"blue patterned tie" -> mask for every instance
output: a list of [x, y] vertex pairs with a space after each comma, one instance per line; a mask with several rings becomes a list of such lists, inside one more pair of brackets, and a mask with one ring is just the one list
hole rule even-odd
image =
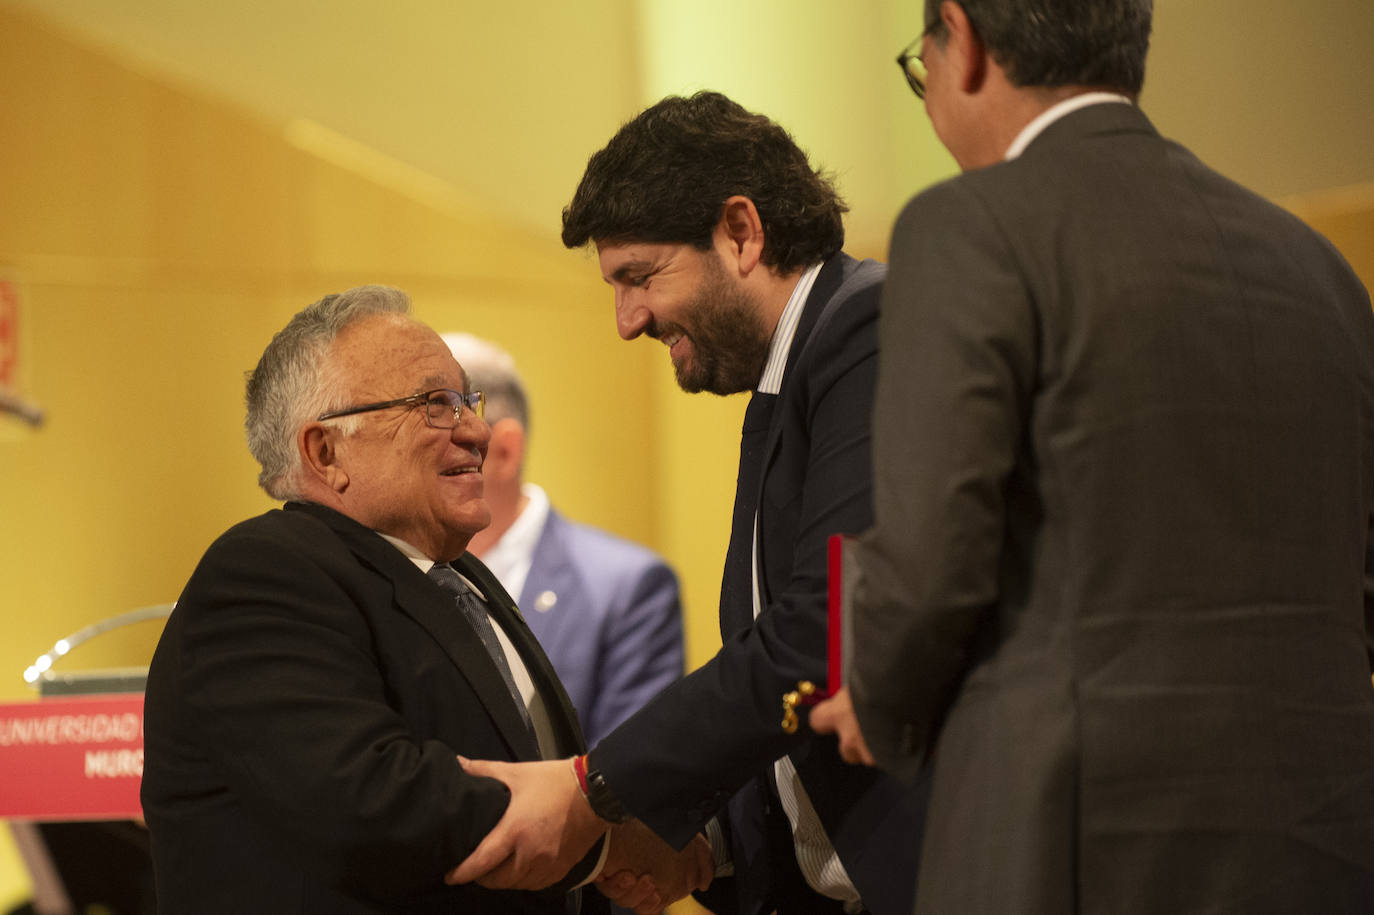
[[513, 676], [509, 662], [495, 631], [492, 621], [482, 602], [456, 571], [446, 563], [435, 563], [428, 575], [442, 590], [451, 595], [478, 636], [501, 675], [536, 746], [538, 742], [526, 704]]

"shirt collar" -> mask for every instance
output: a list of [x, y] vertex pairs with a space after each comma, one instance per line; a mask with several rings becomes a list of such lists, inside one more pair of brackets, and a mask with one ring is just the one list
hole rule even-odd
[[1096, 91], [1072, 96], [1048, 108], [1026, 125], [1012, 142], [1004, 155], [1004, 160], [1009, 161], [1018, 157], [1038, 135], [1054, 122], [1072, 112], [1094, 104], [1107, 103], [1119, 103], [1134, 104], [1128, 96], [1115, 93]]
[[771, 341], [768, 358], [756, 390], [760, 393], [779, 394], [788, 356], [804, 306], [822, 265], [818, 263], [806, 269], [798, 280], [780, 317]]
[[[521, 492], [527, 501], [517, 517], [496, 542], [483, 553], [482, 561], [504, 585], [514, 580], [514, 575], [522, 566], [527, 571], [534, 551], [542, 534], [550, 509], [550, 503], [546, 492], [536, 484], [527, 482], [522, 484]], [[520, 588], [510, 586], [512, 595], [518, 595]]]
[[[423, 572], [427, 575], [436, 563], [412, 545], [401, 539], [379, 532], [375, 532], [383, 539], [394, 546], [409, 559]], [[465, 584], [485, 603], [486, 598], [482, 591], [469, 579], [456, 569], [454, 571]]]

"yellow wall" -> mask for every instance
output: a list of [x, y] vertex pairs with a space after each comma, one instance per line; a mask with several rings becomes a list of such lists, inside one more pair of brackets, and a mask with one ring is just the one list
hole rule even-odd
[[[653, 545], [662, 545], [664, 524], [654, 457], [660, 432], [655, 390], [663, 354], [647, 343], [628, 347], [615, 336], [607, 293], [588, 257], [504, 223], [487, 212], [465, 211], [456, 195], [437, 194], [381, 161], [357, 162], [319, 133], [281, 130], [222, 104], [167, 87], [54, 34], [27, 18], [0, 9], [0, 271], [20, 284], [24, 325], [22, 389], [47, 410], [48, 423], [33, 432], [0, 418], [0, 613], [0, 701], [31, 698], [20, 673], [57, 638], [117, 612], [173, 599], [208, 542], [230, 524], [269, 507], [242, 439], [242, 379], [271, 335], [296, 310], [327, 292], [363, 282], [390, 282], [411, 292], [419, 316], [439, 329], [465, 329], [506, 342], [527, 374], [538, 422], [530, 472], [568, 513]], [[704, 514], [680, 566], [719, 565], [734, 468], [725, 474], [701, 473], [690, 500], [674, 507], [689, 519]], [[92, 643], [59, 664], [60, 668], [146, 663], [158, 628], [148, 625], [135, 637]], [[27, 886], [5, 837], [0, 833], [0, 905], [23, 897]], [[718, 588], [687, 583], [691, 601]], [[694, 660], [709, 653], [694, 632]]]
[[[700, 664], [718, 645], [715, 610], [732, 499], [742, 398], [691, 397], [679, 391], [657, 343], [616, 339], [608, 294], [584, 252], [564, 252], [555, 240], [556, 200], [570, 195], [581, 158], [605, 141], [619, 119], [666, 93], [716, 87], [779, 119], [822, 164], [835, 169], [851, 205], [851, 251], [882, 257], [892, 216], [908, 194], [952, 169], [889, 58], [920, 29], [920, 4], [875, 0], [838, 17], [832, 0], [765, 0], [744, 6], [710, 0], [686, 6], [664, 0], [600, 0], [560, 7], [533, 42], [496, 23], [466, 31], [451, 52], [466, 91], [483, 103], [460, 117], [407, 97], [371, 140], [380, 148], [395, 125], [431, 117], [440, 139], [428, 152], [436, 166], [450, 148], [471, 176], [514, 166], [535, 206], [513, 206], [481, 188], [457, 189], [308, 123], [276, 123], [231, 107], [203, 87], [185, 89], [88, 48], [0, 0], [0, 275], [20, 282], [25, 330], [23, 389], [48, 410], [49, 423], [35, 432], [0, 417], [0, 701], [28, 698], [21, 670], [56, 638], [129, 607], [172, 600], [208, 541], [227, 526], [273, 504], [257, 490], [241, 432], [242, 375], [288, 316], [320, 295], [362, 282], [390, 282], [412, 292], [419, 316], [442, 330], [466, 329], [499, 340], [512, 351], [530, 383], [536, 426], [529, 472], [569, 514], [657, 547], [679, 568], [688, 611], [689, 664]], [[1178, 36], [1219, 33], [1215, 20], [1202, 29], [1178, 0], [1161, 1], [1153, 75], [1144, 104], [1166, 133], [1215, 152], [1207, 157], [1228, 172], [1254, 159], [1285, 193], [1311, 183], [1277, 184], [1303, 170], [1289, 143], [1275, 160], [1262, 139], [1234, 143], [1198, 97], [1245, 104], [1236, 87], [1257, 85], [1248, 49], [1187, 46]], [[1368, 190], [1292, 203], [1335, 239], [1370, 283], [1374, 260]], [[91, 650], [87, 665], [145, 662], [157, 627]], [[26, 886], [0, 833], [0, 906], [25, 894]], [[1259, 60], [1287, 110], [1301, 110], [1305, 80], [1276, 78]], [[1195, 79], [1188, 66], [1224, 53], [1230, 80]], [[1370, 83], [1356, 78], [1317, 94], [1350, 107]], [[1367, 162], [1346, 157], [1332, 175], [1347, 183], [1370, 179]], [[216, 68], [248, 83], [271, 79], [253, 60]], [[306, 47], [317, 23], [297, 21], [290, 47]], [[221, 51], [216, 24], [201, 35], [204, 55]], [[577, 150], [572, 163], [547, 151], [551, 141]], [[520, 99], [486, 94], [484, 74]], [[1294, 117], [1260, 125], [1280, 140]], [[343, 53], [330, 79], [353, 74]], [[156, 20], [137, 25], [149, 42], [158, 35]], [[1270, 12], [1274, 30], [1287, 35], [1287, 18]], [[1312, 56], [1321, 73], [1349, 72]], [[435, 16], [472, 17], [440, 4]], [[1340, 131], [1370, 130], [1367, 119]]]

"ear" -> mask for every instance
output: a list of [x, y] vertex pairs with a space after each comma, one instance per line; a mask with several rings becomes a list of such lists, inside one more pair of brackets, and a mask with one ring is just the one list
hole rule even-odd
[[941, 20], [948, 37], [945, 52], [952, 57], [957, 67], [957, 87], [962, 93], [973, 94], [979, 91], [987, 78], [989, 61], [986, 48], [962, 6], [953, 0], [943, 0], [940, 9]]
[[336, 494], [344, 492], [349, 484], [348, 474], [341, 464], [337, 446], [338, 430], [317, 422], [311, 422], [302, 427], [297, 436], [297, 445], [306, 479], [313, 484], [321, 484]]
[[714, 234], [715, 245], [727, 262], [736, 266], [741, 275], [747, 275], [759, 265], [764, 245], [764, 232], [759, 214], [752, 200], [740, 195], [728, 197], [722, 208], [721, 216]]
[[511, 418], [502, 418], [491, 425], [491, 435], [483, 467], [483, 476], [494, 482], [517, 482], [520, 478], [526, 444], [525, 429], [518, 420]]

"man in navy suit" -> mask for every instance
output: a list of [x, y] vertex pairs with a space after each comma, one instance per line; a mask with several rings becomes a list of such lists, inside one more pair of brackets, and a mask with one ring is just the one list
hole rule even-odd
[[[241, 913], [575, 913], [579, 895], [566, 890], [599, 868], [604, 830], [564, 883], [544, 892], [498, 892], [446, 882], [445, 876], [503, 816], [510, 794], [500, 782], [465, 772], [458, 754], [515, 761], [570, 757], [584, 747], [578, 723], [555, 673], [506, 592], [466, 545], [491, 519], [483, 494], [482, 464], [489, 438], [482, 400], [438, 335], [408, 315], [408, 299], [401, 291], [373, 285], [326, 297], [295, 316], [270, 344], [248, 382], [246, 429], [263, 488], [286, 506], [238, 524], [213, 543], [193, 573], [164, 632], [150, 668], [145, 705], [146, 742], [142, 800], [151, 835], [159, 907], [169, 912]], [[634, 847], [625, 831], [612, 835], [609, 866]], [[697, 857], [697, 873], [709, 870], [708, 858]]]
[[513, 785], [512, 811], [457, 874], [493, 886], [531, 886], [518, 859], [546, 854], [575, 861], [589, 836], [570, 827], [555, 835], [536, 814], [592, 808], [609, 820], [633, 814], [675, 847], [707, 828], [721, 877], [707, 902], [715, 910], [746, 913], [909, 912], [923, 809], [921, 793], [885, 774], [844, 764], [834, 740], [783, 731], [781, 698], [804, 680], [823, 683], [827, 675], [826, 550], [829, 534], [863, 531], [872, 521], [869, 428], [877, 345], [877, 304], [885, 267], [843, 254], [843, 202], [783, 128], [716, 93], [664, 99], [629, 122], [593, 157], [564, 216], [563, 240], [568, 246], [596, 245], [603, 277], [613, 289], [618, 330], [627, 341], [644, 335], [664, 343], [684, 391], [723, 394], [753, 391], [742, 429], [739, 481], [720, 599], [721, 650], [701, 668], [674, 684], [604, 738], [587, 757], [585, 787], [548, 768], [491, 764], [480, 767]]
[[518, 602], [572, 700], [589, 743], [595, 744], [630, 714], [684, 674], [682, 616], [677, 577], [664, 560], [649, 549], [590, 526], [570, 521], [554, 509], [541, 486], [522, 480], [531, 429], [527, 392], [510, 355], [492, 343], [469, 334], [444, 334], [444, 338], [476, 389], [484, 391], [491, 438], [483, 468], [486, 501], [491, 509], [492, 523], [473, 537], [467, 549], [481, 558]]

